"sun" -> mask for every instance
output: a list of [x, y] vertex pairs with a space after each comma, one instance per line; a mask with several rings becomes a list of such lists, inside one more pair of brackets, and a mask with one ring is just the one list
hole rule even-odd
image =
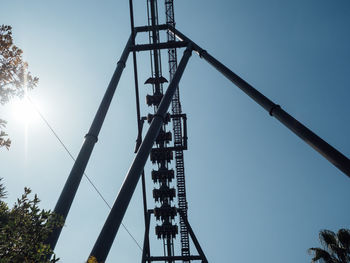
[[15, 120], [25, 124], [29, 124], [32, 123], [38, 119], [38, 114], [35, 109], [34, 107], [27, 97], [25, 97], [21, 99], [16, 99], [10, 104], [12, 104], [11, 111]]

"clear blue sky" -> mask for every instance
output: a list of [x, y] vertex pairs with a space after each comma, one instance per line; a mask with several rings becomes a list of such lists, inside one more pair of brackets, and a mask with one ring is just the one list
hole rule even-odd
[[[318, 230], [326, 229], [350, 228], [350, 180], [321, 156], [288, 130], [194, 53], [180, 84], [183, 109], [188, 115], [189, 149], [185, 154], [186, 181], [189, 206], [189, 219], [210, 262], [234, 262], [251, 263], [260, 262], [281, 263], [310, 262], [311, 258], [305, 250], [318, 244]], [[174, 1], [177, 27], [263, 93], [346, 155], [350, 156], [349, 82], [350, 70], [350, 4], [348, 0], [330, 1], [225, 0], [221, 1]], [[40, 78], [40, 84], [30, 95], [73, 154], [77, 154], [113, 72], [130, 32], [128, 1], [81, 1], [10, 0], [1, 4], [1, 24], [12, 25], [16, 44], [23, 49], [32, 73]], [[1, 172], [9, 194], [7, 200], [11, 205], [23, 192], [24, 186], [29, 186], [42, 200], [42, 207], [53, 209], [72, 166], [72, 161], [39, 118], [28, 125], [26, 140], [25, 126], [14, 118], [10, 106], [1, 108], [1, 116], [8, 120], [8, 131], [13, 141], [10, 151], [0, 150]], [[131, 59], [130, 58], [86, 171], [109, 202], [113, 202], [133, 158], [136, 135], [136, 116]], [[108, 210], [84, 177], [55, 251], [64, 263], [85, 261], [108, 214]], [[106, 262], [140, 262], [141, 252], [125, 231], [121, 228]], [[123, 222], [142, 245], [144, 231], [141, 194], [138, 186]], [[135, 2], [136, 25], [144, 25], [146, 21], [146, 0]], [[140, 84], [149, 77], [148, 54], [140, 55]], [[148, 204], [152, 208], [150, 172], [151, 165], [147, 165]], [[144, 98], [149, 89], [141, 84], [143, 115], [152, 109], [145, 107]], [[157, 242], [152, 247], [154, 253], [162, 253]], [[164, 2], [159, 1], [161, 15]], [[163, 72], [167, 72], [165, 56]]]

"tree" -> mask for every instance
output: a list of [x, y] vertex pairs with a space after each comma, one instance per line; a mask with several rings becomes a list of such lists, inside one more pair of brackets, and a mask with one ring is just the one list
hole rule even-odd
[[6, 125], [7, 122], [1, 119], [0, 120], [0, 147], [1, 147], [5, 146], [8, 150], [11, 144], [11, 141], [8, 137], [7, 139], [7, 134], [1, 129], [3, 129], [7, 126]]
[[[9, 102], [13, 97], [23, 97], [26, 91], [34, 88], [38, 82], [38, 78], [32, 76], [28, 69], [28, 64], [24, 61], [22, 56], [23, 52], [20, 48], [13, 44], [12, 31], [11, 26], [3, 25], [0, 28], [0, 105], [3, 105]], [[6, 126], [6, 121], [0, 118], [0, 147], [4, 146], [9, 149], [11, 142], [4, 130]]]
[[35, 194], [33, 199], [28, 198], [31, 192], [29, 188], [24, 188], [24, 193], [21, 198], [19, 198], [12, 209], [9, 208], [5, 202], [1, 200], [5, 198], [6, 194], [4, 187], [0, 182], [0, 262], [3, 263], [44, 263], [55, 262], [59, 261], [54, 256], [52, 260], [47, 259], [54, 253], [45, 242], [48, 236], [54, 229], [63, 225], [63, 219], [48, 210], [43, 210], [39, 209], [38, 205], [40, 201]]
[[323, 248], [311, 248], [308, 250], [310, 254], [313, 254], [312, 262], [337, 263], [350, 263], [350, 229], [341, 229], [336, 233], [329, 230], [324, 230], [320, 231], [319, 236], [320, 241]]

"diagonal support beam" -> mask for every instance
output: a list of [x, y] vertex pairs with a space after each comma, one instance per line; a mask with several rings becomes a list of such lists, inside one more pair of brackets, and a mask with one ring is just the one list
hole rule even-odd
[[[123, 71], [134, 39], [134, 35], [131, 35], [125, 47], [121, 57], [117, 64], [117, 66], [103, 98], [92, 123], [88, 133], [85, 136], [85, 140], [78, 155], [56, 205], [53, 212], [59, 215], [65, 220], [68, 214], [83, 175], [92, 152], [95, 144], [97, 142], [99, 133], [103, 124], [104, 120]], [[47, 241], [53, 251], [60, 235], [62, 228], [59, 228], [54, 230]]]
[[228, 79], [244, 92], [273, 116], [318, 152], [330, 162], [349, 177], [350, 177], [350, 160], [340, 152], [325, 141], [301, 123], [281, 108], [280, 105], [276, 104], [266, 97], [244, 80], [237, 75], [224, 65], [179, 31], [173, 27], [168, 26], [169, 30], [181, 40], [192, 44], [195, 51], [210, 64], [220, 72]]
[[98, 262], [105, 262], [126, 211], [146, 162], [155, 140], [164, 121], [164, 118], [167, 112], [173, 96], [187, 64], [192, 52], [192, 48], [189, 46], [185, 51], [177, 70], [161, 102], [144, 139], [128, 172], [122, 185], [115, 202], [108, 216], [96, 242], [90, 254], [89, 258], [95, 257]]

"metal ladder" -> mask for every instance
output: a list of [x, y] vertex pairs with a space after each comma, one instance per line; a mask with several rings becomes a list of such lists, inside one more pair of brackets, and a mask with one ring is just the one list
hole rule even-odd
[[[185, 182], [184, 161], [183, 154], [183, 150], [175, 150], [176, 169], [177, 189], [178, 203], [178, 207], [182, 210], [185, 217], [187, 218], [187, 204]], [[181, 250], [182, 256], [189, 256], [190, 254], [189, 234], [185, 224], [182, 218], [180, 216], [180, 226], [181, 246]], [[183, 146], [182, 125], [180, 117], [174, 117], [173, 122], [174, 144], [175, 148], [181, 147]], [[173, 49], [168, 49], [168, 58], [169, 66], [170, 82], [174, 75], [177, 68], [177, 52], [175, 48], [171, 48]], [[173, 0], [165, 0], [166, 23], [174, 27], [175, 27], [174, 8], [173, 4]], [[172, 100], [172, 114], [177, 115], [182, 114], [179, 92], [178, 86]], [[175, 41], [175, 36], [169, 32], [167, 32], [167, 38], [168, 42]], [[185, 262], [190, 262], [188, 261], [182, 261]]]

